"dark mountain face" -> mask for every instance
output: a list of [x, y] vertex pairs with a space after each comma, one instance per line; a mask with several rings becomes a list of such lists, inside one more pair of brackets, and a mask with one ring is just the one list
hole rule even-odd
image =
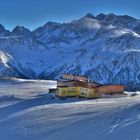
[[4, 32], [5, 31], [6, 31], [3, 25], [0, 24], [0, 33]]
[[2, 24], [0, 24], [0, 36], [2, 36], [2, 37], [10, 35], [10, 31], [6, 30]]
[[126, 15], [122, 16], [118, 16], [114, 14], [108, 14], [106, 15], [102, 13], [96, 16], [91, 15], [93, 14], [88, 13], [87, 15], [77, 20], [67, 23], [62, 24], [53, 22], [49, 22], [43, 26], [31, 32], [31, 31], [22, 26], [18, 26], [11, 32], [7, 30], [0, 24], [0, 76], [5, 76], [25, 78], [42, 79], [57, 79], [63, 73], [69, 73], [73, 74], [86, 75], [91, 79], [98, 82], [102, 83], [115, 84], [122, 84], [126, 85], [126, 90], [139, 90], [140, 78], [140, 20], [134, 18]]
[[31, 33], [32, 32], [28, 29], [22, 26], [17, 26], [13, 29], [12, 34], [12, 35], [23, 36], [29, 36]]

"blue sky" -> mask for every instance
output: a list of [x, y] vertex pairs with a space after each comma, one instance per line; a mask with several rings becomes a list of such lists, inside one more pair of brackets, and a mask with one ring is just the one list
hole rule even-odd
[[17, 25], [22, 25], [31, 29], [32, 30], [44, 24], [49, 21], [64, 22], [68, 22], [74, 19], [75, 19], [79, 18], [83, 16], [87, 13], [91, 13], [94, 15], [96, 15], [100, 13], [112, 13], [124, 15], [125, 14], [132, 16], [133, 16], [140, 19], [140, 0], [0, 0], [0, 23], [4, 25], [6, 28], [11, 30]]

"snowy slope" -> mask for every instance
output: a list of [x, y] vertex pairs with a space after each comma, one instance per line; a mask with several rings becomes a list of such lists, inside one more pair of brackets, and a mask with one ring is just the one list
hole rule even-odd
[[[61, 140], [74, 140], [78, 139], [83, 140], [89, 140], [93, 139], [104, 140], [140, 140], [140, 135], [139, 131], [140, 127], [140, 114], [139, 110], [140, 102], [140, 96], [120, 98], [110, 98], [94, 100], [77, 99], [77, 98], [63, 100], [57, 99], [59, 98], [52, 99], [49, 94], [44, 94], [44, 91], [51, 87], [51, 88], [56, 86], [56, 82], [50, 81], [44, 81], [13, 80], [9, 81], [0, 81], [0, 88], [4, 89], [0, 91], [0, 98], [1, 102], [0, 107], [0, 140], [32, 140], [30, 139], [38, 140], [58, 140], [58, 138]], [[26, 91], [22, 90], [26, 87]], [[36, 89], [38, 84], [38, 90]], [[38, 94], [40, 91], [40, 97]]]
[[125, 84], [127, 90], [139, 90], [140, 78], [140, 54], [140, 20], [130, 17], [126, 15], [122, 16], [118, 16], [113, 14], [107, 14], [109, 15], [101, 14], [97, 15], [96, 17], [91, 14], [87, 14], [87, 15], [77, 20], [73, 20], [72, 22], [60, 24], [61, 23], [50, 22], [39, 28], [32, 32], [24, 27], [18, 26], [11, 32], [7, 31], [1, 24], [0, 29], [0, 51], [2, 52], [0, 55], [0, 72], [1, 76], [6, 76], [23, 78], [42, 79], [57, 79], [63, 73], [70, 73], [74, 74], [87, 75], [91, 79], [98, 82], [104, 83]]

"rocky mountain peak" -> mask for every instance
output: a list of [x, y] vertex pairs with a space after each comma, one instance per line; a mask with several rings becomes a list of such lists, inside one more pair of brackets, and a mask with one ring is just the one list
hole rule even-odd
[[17, 35], [28, 36], [31, 32], [31, 31], [23, 26], [18, 26], [20, 25], [17, 26], [13, 29], [12, 34]]
[[83, 17], [88, 18], [95, 18], [95, 16], [93, 14], [89, 13], [88, 13]]
[[2, 24], [0, 24], [0, 33], [5, 32], [3, 31], [7, 31], [6, 30]]
[[96, 19], [101, 20], [102, 20], [107, 16], [105, 14], [101, 13], [97, 15], [96, 18]]

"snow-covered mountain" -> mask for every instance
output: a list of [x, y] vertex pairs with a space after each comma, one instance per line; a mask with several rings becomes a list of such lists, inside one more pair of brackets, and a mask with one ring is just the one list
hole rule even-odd
[[106, 15], [102, 13], [96, 16], [89, 13], [85, 16], [77, 20], [73, 20], [72, 22], [60, 24], [61, 23], [50, 22], [39, 28], [34, 31], [31, 31], [22, 26], [18, 26], [11, 32], [7, 30], [0, 24], [0, 72], [1, 76], [5, 76], [25, 78], [42, 79], [57, 79], [63, 73], [70, 73], [74, 74], [85, 75], [97, 82], [106, 83], [124, 84], [128, 90], [139, 90], [140, 88], [140, 30], [140, 20], [130, 17], [126, 15], [122, 16], [111, 14]]

